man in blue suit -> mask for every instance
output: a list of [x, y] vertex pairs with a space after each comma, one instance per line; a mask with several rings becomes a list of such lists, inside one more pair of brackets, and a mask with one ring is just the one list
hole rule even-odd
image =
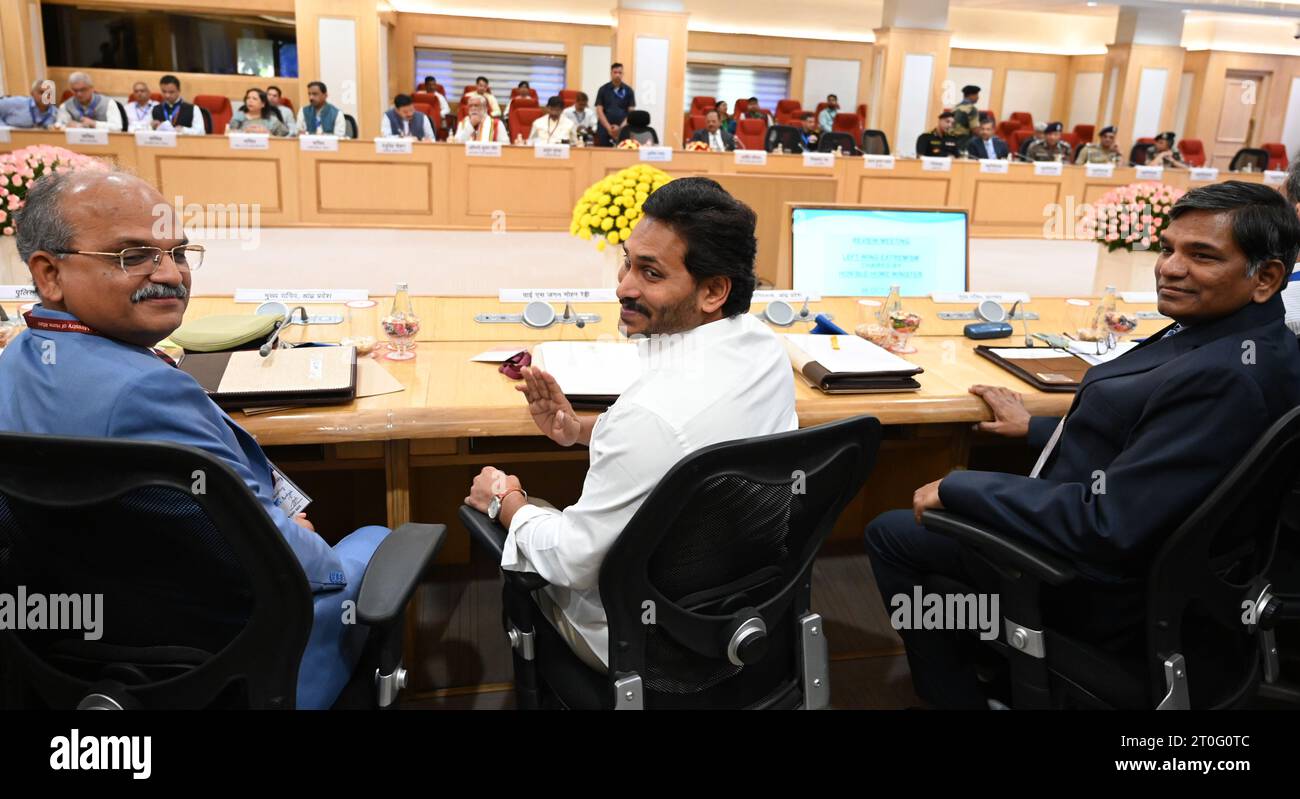
[[[1044, 596], [1045, 614], [1053, 625], [1107, 651], [1123, 653], [1141, 645], [1145, 615], [1145, 576], [1162, 542], [1185, 520], [1271, 425], [1300, 402], [1300, 348], [1283, 321], [1280, 292], [1300, 249], [1300, 222], [1281, 195], [1267, 186], [1234, 181], [1193, 189], [1174, 205], [1169, 226], [1160, 234], [1156, 271], [1159, 310], [1176, 321], [1121, 357], [1089, 370], [1064, 420], [1030, 417], [1016, 393], [982, 385], [970, 389], [991, 407], [995, 421], [980, 423], [981, 430], [1024, 438], [1042, 452], [1031, 476], [960, 470], [916, 490], [913, 510], [883, 513], [867, 527], [866, 540], [877, 582], [887, 606], [897, 593], [910, 594], [929, 575], [944, 575], [978, 587], [991, 588], [953, 540], [918, 525], [923, 511], [942, 508], [1046, 549], [1070, 561], [1086, 579]], [[956, 631], [902, 631], [917, 693], [932, 704], [950, 707], [982, 707], [986, 704], [972, 668], [963, 660]]]
[[1009, 149], [1005, 141], [994, 135], [994, 123], [991, 118], [983, 117], [975, 135], [970, 138], [966, 145], [966, 153], [970, 158], [979, 159], [1004, 159], [1008, 157]]
[[314, 593], [314, 622], [299, 670], [297, 705], [302, 708], [329, 708], [346, 684], [366, 642], [367, 628], [344, 622], [343, 601], [355, 601], [368, 561], [389, 530], [376, 526], [361, 528], [330, 548], [302, 513], [291, 519], [274, 503], [271, 465], [254, 439], [211, 402], [197, 382], [151, 349], [180, 325], [188, 302], [192, 269], [202, 265], [202, 248], [189, 248], [181, 224], [158, 225], [159, 215], [175, 213], [155, 188], [133, 176], [114, 172], [82, 171], [46, 176], [31, 187], [20, 215], [17, 245], [30, 270], [41, 302], [27, 315], [29, 329], [0, 353], [0, 429], [27, 433], [165, 441], [197, 447], [221, 459], [243, 479], [296, 555]]

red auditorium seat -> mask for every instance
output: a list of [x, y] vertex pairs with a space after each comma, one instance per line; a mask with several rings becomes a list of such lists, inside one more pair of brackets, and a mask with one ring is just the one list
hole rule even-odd
[[1078, 135], [1072, 131], [1062, 134], [1062, 140], [1067, 142], [1070, 146], [1072, 154], [1082, 142], [1082, 141]]
[[1082, 142], [1087, 143], [1092, 143], [1095, 133], [1095, 126], [1087, 124], [1074, 125], [1073, 133], [1077, 135]]
[[737, 100], [733, 106], [732, 113], [736, 118], [740, 118], [747, 109], [748, 105], [748, 99], [743, 100]]
[[1288, 166], [1288, 158], [1286, 149], [1284, 144], [1278, 143], [1263, 143], [1260, 148], [1269, 153], [1269, 164], [1268, 168], [1271, 170], [1285, 170]]
[[707, 121], [705, 113], [688, 114], [685, 121], [683, 144], [689, 142], [695, 131], [705, 128]]
[[435, 137], [436, 139], [437, 125], [437, 105], [421, 102], [413, 102], [412, 104], [415, 110], [426, 115], [430, 120], [430, 124], [434, 127]]
[[1009, 142], [1013, 133], [1021, 128], [1021, 124], [1018, 120], [1010, 119], [999, 123], [996, 128], [996, 135], [1005, 141]]
[[533, 122], [547, 113], [545, 109], [536, 107], [518, 106], [518, 100], [512, 107], [509, 116], [509, 131], [512, 142], [520, 136], [527, 140], [530, 134]]
[[280, 100], [280, 104], [286, 106], [292, 111], [296, 110], [294, 107], [293, 102], [286, 96], [282, 95]]
[[854, 113], [846, 113], [840, 112], [834, 118], [832, 128], [832, 132], [842, 132], [850, 134], [856, 143], [860, 143], [861, 139], [862, 129], [859, 116]]
[[229, 99], [225, 96], [209, 95], [195, 95], [192, 102], [197, 106], [207, 109], [211, 117], [214, 135], [220, 135], [225, 133], [227, 125], [233, 115], [233, 109]]
[[736, 137], [745, 149], [764, 149], [767, 126], [766, 122], [761, 119], [742, 118], [737, 121]]
[[1021, 122], [1023, 127], [1028, 128], [1032, 130], [1033, 126], [1033, 118], [1031, 113], [1025, 112], [1012, 112], [1009, 118], [1017, 120]]
[[708, 109], [716, 107], [716, 98], [711, 96], [693, 96], [690, 112], [692, 114], [704, 114]]
[[562, 89], [559, 94], [565, 108], [573, 106], [576, 102], [576, 99], [578, 94], [578, 90]]
[[865, 129], [867, 122], [867, 108], [866, 104], [859, 104], [857, 111], [857, 115], [860, 121], [860, 127]]
[[419, 91], [421, 92], [414, 92], [411, 96], [414, 103], [423, 103], [437, 108], [439, 106], [435, 94]]
[[802, 112], [800, 101], [791, 99], [782, 99], [776, 104], [775, 115], [779, 124], [785, 124], [780, 120], [787, 119], [797, 119]]
[[1008, 145], [1012, 154], [1019, 153], [1021, 144], [1027, 139], [1032, 138], [1033, 134], [1032, 128], [1026, 128], [1022, 127], [1014, 131], [1008, 141]]
[[518, 98], [525, 96], [532, 98], [534, 101], [538, 101], [538, 95], [535, 89], [529, 88], [526, 89], [517, 87], [511, 90], [511, 108], [513, 109]]
[[1183, 161], [1190, 166], [1201, 167], [1205, 165], [1206, 159], [1206, 155], [1202, 141], [1198, 139], [1184, 139], [1178, 142], [1178, 148], [1183, 157]]

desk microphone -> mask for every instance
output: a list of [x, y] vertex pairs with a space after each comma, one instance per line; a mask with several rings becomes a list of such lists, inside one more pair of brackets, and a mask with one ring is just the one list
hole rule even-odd
[[268, 341], [259, 348], [259, 353], [261, 357], [268, 357], [273, 350], [275, 349], [282, 331], [289, 325], [295, 312], [299, 313], [303, 324], [307, 324], [307, 313], [304, 306], [297, 306], [286, 314], [286, 317], [276, 329]]
[[570, 302], [566, 302], [566, 305], [563, 316], [564, 322], [574, 317], [576, 327], [580, 329], [584, 328], [586, 323], [580, 314], [575, 314], [572, 309]]
[[[1027, 314], [1021, 316], [1025, 334], [1025, 345], [1028, 349], [1034, 347], [1034, 343], [1028, 329], [1027, 318]], [[1013, 305], [1009, 314], [1009, 318], [1013, 321], [1017, 310], [1020, 305], [1021, 301], [1017, 300]]]

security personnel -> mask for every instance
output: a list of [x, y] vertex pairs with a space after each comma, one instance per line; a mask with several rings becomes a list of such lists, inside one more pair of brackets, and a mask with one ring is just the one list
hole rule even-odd
[[1147, 151], [1146, 165], [1180, 169], [1188, 167], [1181, 154], [1174, 146], [1176, 136], [1173, 131], [1167, 131], [1156, 135], [1155, 144], [1148, 146]]
[[1053, 122], [1046, 125], [1044, 141], [1035, 141], [1027, 150], [1025, 156], [1028, 161], [1052, 161], [1069, 162], [1071, 154], [1070, 145], [1061, 138], [1063, 127], [1061, 122]]
[[1102, 128], [1099, 135], [1100, 144], [1088, 143], [1080, 150], [1075, 160], [1075, 164], [1111, 164], [1118, 166], [1122, 164], [1123, 157], [1116, 144], [1116, 129], [1113, 125]]
[[945, 157], [958, 157], [961, 151], [959, 139], [951, 133], [954, 123], [954, 112], [945, 111], [939, 115], [937, 124], [935, 128], [918, 136], [916, 144], [916, 153], [918, 157], [924, 156]]
[[953, 123], [949, 134], [958, 139], [960, 147], [964, 148], [966, 142], [972, 135], [979, 122], [979, 113], [977, 105], [980, 93], [980, 86], [968, 85], [962, 88], [963, 101], [953, 109]]

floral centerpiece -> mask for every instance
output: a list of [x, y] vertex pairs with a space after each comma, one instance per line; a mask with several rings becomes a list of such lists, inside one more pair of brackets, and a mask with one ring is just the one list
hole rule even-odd
[[654, 167], [642, 164], [624, 169], [605, 178], [588, 188], [575, 206], [569, 233], [585, 240], [595, 239], [598, 250], [603, 251], [608, 244], [617, 245], [626, 240], [642, 217], [642, 206], [651, 193], [664, 185], [672, 179], [668, 174]]
[[84, 168], [107, 169], [108, 165], [100, 159], [76, 153], [60, 147], [45, 145], [35, 145], [0, 155], [0, 233], [8, 237], [16, 233], [15, 214], [23, 206], [28, 189], [33, 182], [46, 174]]
[[690, 151], [705, 152], [709, 150], [709, 145], [704, 142], [693, 140], [687, 143], [684, 148], [685, 150]]
[[640, 142], [632, 138], [627, 138], [617, 144], [617, 149], [626, 149], [635, 150], [640, 149]]
[[1122, 249], [1130, 251], [1151, 249], [1157, 243], [1159, 234], [1170, 223], [1169, 210], [1185, 191], [1157, 183], [1145, 182], [1118, 187], [1105, 194], [1087, 210], [1084, 219], [1084, 230], [1110, 252]]

